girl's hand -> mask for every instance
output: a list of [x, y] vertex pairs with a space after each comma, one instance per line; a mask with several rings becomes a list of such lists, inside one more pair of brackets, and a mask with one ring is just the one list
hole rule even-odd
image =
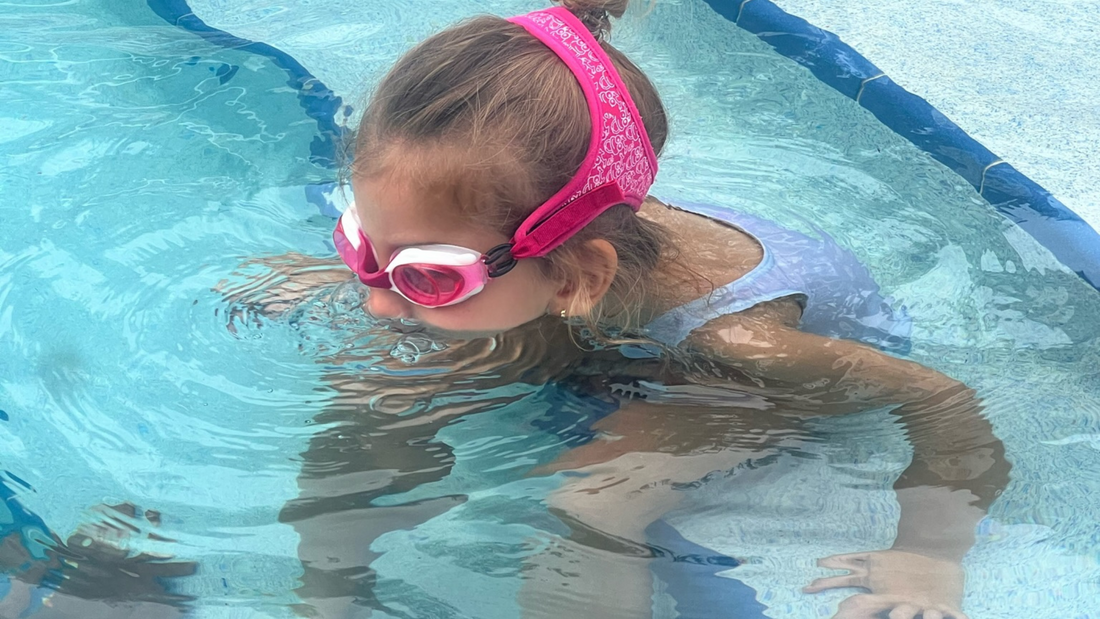
[[891, 619], [968, 619], [960, 609], [965, 579], [961, 566], [951, 561], [898, 550], [883, 550], [830, 556], [819, 560], [818, 565], [822, 567], [850, 571], [847, 575], [819, 578], [803, 590], [808, 594], [835, 588], [862, 588], [870, 593], [853, 595], [841, 603], [833, 619], [874, 619], [887, 616]]
[[236, 334], [238, 324], [258, 324], [261, 317], [275, 319], [285, 315], [322, 291], [350, 281], [354, 276], [338, 260], [322, 259], [295, 253], [289, 253], [284, 255], [250, 259], [241, 264], [233, 274], [234, 280], [224, 279], [214, 287], [214, 291], [224, 295], [226, 303], [227, 328]]

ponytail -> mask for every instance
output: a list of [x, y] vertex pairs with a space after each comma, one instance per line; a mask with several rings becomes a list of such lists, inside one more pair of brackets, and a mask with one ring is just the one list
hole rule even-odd
[[621, 18], [625, 12], [630, 0], [553, 0], [572, 12], [589, 30], [597, 40], [603, 40], [611, 31], [610, 17]]

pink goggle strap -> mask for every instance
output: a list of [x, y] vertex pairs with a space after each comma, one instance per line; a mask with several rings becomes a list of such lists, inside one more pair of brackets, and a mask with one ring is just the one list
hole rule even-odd
[[371, 244], [367, 238], [362, 234], [359, 219], [354, 204], [350, 204], [339, 220], [333, 234], [334, 243], [341, 258], [355, 273], [363, 283], [369, 286], [389, 288], [391, 284], [390, 275], [378, 267]]
[[512, 258], [543, 257], [612, 206], [626, 202], [637, 212], [645, 198], [657, 172], [657, 161], [637, 109], [610, 59], [586, 27], [565, 7], [555, 7], [511, 18], [510, 22], [520, 25], [555, 52], [571, 70], [584, 92], [592, 121], [592, 135], [587, 156], [574, 178], [529, 216], [519, 227], [512, 239]]

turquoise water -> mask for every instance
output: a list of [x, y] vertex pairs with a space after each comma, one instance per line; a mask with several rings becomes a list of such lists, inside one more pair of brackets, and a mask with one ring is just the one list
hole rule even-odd
[[[425, 501], [398, 522], [422, 524], [382, 534], [357, 555], [377, 572], [376, 596], [398, 616], [513, 617], [522, 563], [562, 529], [539, 502], [558, 480], [523, 477], [531, 466], [552, 460], [568, 440], [542, 423], [549, 414], [596, 415], [595, 404], [556, 387], [482, 384], [427, 399], [413, 387], [431, 381], [432, 365], [392, 363], [414, 341], [374, 329], [353, 307], [357, 291], [345, 289], [278, 318], [260, 318], [215, 290], [243, 282], [246, 259], [292, 252], [329, 257], [331, 221], [306, 202], [303, 187], [335, 177], [325, 162], [310, 159], [319, 124], [304, 112], [284, 70], [263, 56], [213, 45], [160, 19], [143, 2], [94, 0], [61, 3], [6, 2], [0, 6], [0, 405], [0, 480], [13, 500], [61, 539], [104, 518], [96, 505], [126, 503], [160, 512], [159, 527], [144, 518], [122, 518], [139, 530], [117, 543], [193, 563], [194, 575], [172, 579], [168, 587], [199, 617], [290, 617], [303, 577], [298, 530], [285, 522], [303, 465], [327, 470], [331, 479], [306, 523], [329, 524], [355, 549], [352, 498], [366, 494], [379, 506]], [[1100, 611], [1100, 543], [1094, 526], [1100, 503], [1100, 295], [1056, 263], [1046, 250], [992, 211], [963, 181], [882, 127], [872, 117], [698, 2], [682, 0], [624, 20], [614, 38], [655, 80], [670, 110], [673, 132], [656, 192], [665, 197], [725, 204], [805, 229], [816, 224], [857, 253], [916, 320], [912, 357], [976, 388], [1013, 464], [1012, 480], [991, 510], [966, 561], [970, 617], [1085, 617]], [[814, 426], [816, 439], [756, 469], [700, 483], [668, 519], [690, 541], [746, 561], [728, 574], [752, 587], [774, 617], [829, 617], [845, 592], [803, 596], [799, 588], [825, 573], [813, 561], [829, 554], [890, 546], [897, 513], [890, 486], [910, 456], [900, 427], [875, 411]], [[342, 1], [318, 5], [303, 1], [279, 4], [195, 2], [194, 10], [215, 27], [280, 48], [352, 103], [395, 56], [424, 35], [471, 12], [515, 13], [541, 5], [523, 2], [397, 3], [378, 7]], [[378, 373], [408, 385], [407, 393], [371, 391]], [[365, 436], [397, 455], [363, 457]], [[78, 600], [68, 600], [69, 617], [96, 616]], [[23, 528], [22, 545], [38, 535]], [[392, 424], [394, 410], [410, 424]]]

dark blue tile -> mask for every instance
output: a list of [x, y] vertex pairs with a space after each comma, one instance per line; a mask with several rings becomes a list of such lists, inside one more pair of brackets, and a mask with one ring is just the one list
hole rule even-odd
[[1100, 235], [1083, 219], [1059, 201], [1049, 192], [1008, 164], [1001, 164], [991, 168], [986, 172], [984, 188], [982, 194], [999, 212], [1019, 226], [1048, 249], [1064, 264], [1095, 287], [1100, 288]]
[[219, 79], [220, 84], [223, 85], [227, 83], [236, 74], [239, 69], [237, 65], [223, 64], [217, 69], [216, 75]]
[[740, 10], [739, 26], [755, 34], [782, 54], [805, 66], [819, 79], [850, 98], [855, 98], [863, 81], [881, 73], [875, 65], [857, 53], [834, 34], [816, 27], [800, 18], [787, 14], [770, 2], [754, 0], [744, 5]]
[[[34, 491], [34, 488], [27, 482], [21, 478], [10, 471], [4, 469], [3, 473], [7, 475], [7, 477], [21, 486], [28, 490]], [[0, 485], [4, 485], [1, 482]]]
[[980, 187], [983, 171], [990, 164], [998, 160], [997, 156], [967, 134], [953, 122], [921, 98], [903, 89], [886, 76], [866, 83], [859, 103], [875, 115], [884, 124], [960, 175], [976, 189]]
[[[859, 103], [886, 125], [964, 178], [977, 189], [981, 188], [985, 171], [984, 196], [1002, 213], [1031, 234], [1092, 285], [1100, 288], [1100, 236], [1087, 224], [1045, 190], [1007, 164], [986, 168], [999, 159], [923, 99], [903, 89], [887, 77], [866, 81], [881, 74], [878, 68], [833, 34], [785, 12], [768, 0], [705, 0], [719, 14], [767, 42], [780, 53], [807, 67], [814, 75], [849, 98], [859, 97]], [[192, 13], [185, 0], [146, 0], [151, 8], [166, 21], [192, 32], [217, 45], [254, 53], [269, 58], [288, 74], [288, 84], [297, 90], [303, 110], [318, 123], [319, 133], [310, 146], [313, 161], [333, 168], [339, 164], [338, 151], [347, 134], [336, 118], [344, 102], [289, 55], [269, 45], [241, 39], [209, 26]], [[232, 77], [232, 73], [219, 74], [225, 81]]]
[[736, 23], [742, 2], [742, 0], [705, 0], [706, 3], [717, 13], [728, 20]]
[[[346, 134], [345, 128], [336, 121], [337, 113], [343, 105], [342, 99], [323, 84], [290, 55], [270, 45], [241, 38], [209, 26], [193, 13], [185, 0], [147, 0], [148, 6], [160, 17], [169, 23], [193, 33], [215, 45], [254, 54], [268, 58], [287, 74], [287, 85], [297, 90], [299, 102], [306, 114], [318, 124], [318, 135], [311, 144], [311, 159], [314, 163], [335, 169], [339, 164], [338, 150]], [[216, 74], [223, 84], [236, 74], [237, 66], [223, 65]], [[193, 57], [187, 62], [197, 62], [199, 57]]]

